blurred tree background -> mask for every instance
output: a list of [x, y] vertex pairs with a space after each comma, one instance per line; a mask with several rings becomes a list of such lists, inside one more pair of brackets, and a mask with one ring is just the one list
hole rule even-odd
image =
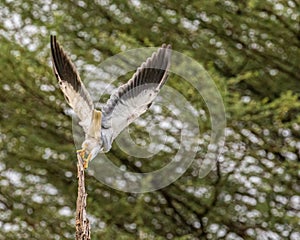
[[[218, 167], [201, 180], [196, 176], [197, 164], [193, 164], [181, 178], [166, 188], [151, 193], [139, 194], [124, 193], [109, 188], [91, 177], [87, 176], [88, 210], [92, 224], [92, 239], [300, 239], [300, 86], [300, 4], [299, 0], [255, 0], [241, 1], [225, 0], [195, 1], [191, 0], [175, 1], [105, 0], [39, 1], [27, 0], [21, 1], [1, 0], [0, 9], [0, 229], [0, 240], [17, 239], [74, 239], [74, 215], [77, 190], [75, 146], [72, 137], [72, 120], [66, 113], [67, 106], [50, 67], [49, 34], [57, 34], [60, 42], [71, 55], [84, 80], [88, 75], [89, 69], [111, 56], [125, 50], [139, 47], [158, 46], [165, 42], [172, 44], [172, 48], [193, 58], [204, 66], [214, 80], [222, 95], [226, 110], [227, 123], [224, 155], [219, 159]], [[197, 108], [206, 118], [199, 117], [203, 139], [202, 149], [196, 156], [201, 159], [204, 155], [210, 132], [209, 113], [192, 88], [188, 91], [170, 78], [168, 84], [178, 88]], [[119, 166], [123, 164], [129, 169], [136, 171], [146, 171], [158, 167], [160, 163], [141, 160], [141, 164], [136, 164], [135, 159], [127, 156], [115, 146], [109, 154]], [[164, 159], [164, 151], [159, 158]]]

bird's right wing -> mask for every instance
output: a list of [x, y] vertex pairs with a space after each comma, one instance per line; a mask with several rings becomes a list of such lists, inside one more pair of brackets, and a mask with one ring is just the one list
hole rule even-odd
[[94, 106], [91, 98], [88, 92], [83, 84], [77, 71], [74, 65], [63, 49], [56, 40], [56, 37], [51, 35], [51, 41], [50, 39], [53, 65], [53, 70], [58, 81], [61, 89], [64, 94], [66, 100], [70, 106], [78, 116], [80, 120], [80, 124], [83, 128], [87, 134], [90, 126], [93, 114]]
[[120, 87], [110, 98], [106, 104], [102, 109], [103, 114], [102, 125], [102, 132], [106, 131], [105, 129], [112, 129], [111, 139], [108, 142], [116, 138], [121, 131], [142, 114], [148, 109], [160, 90], [167, 80], [168, 76], [171, 58], [171, 45], [164, 45], [155, 52], [138, 68], [136, 72], [128, 82]]

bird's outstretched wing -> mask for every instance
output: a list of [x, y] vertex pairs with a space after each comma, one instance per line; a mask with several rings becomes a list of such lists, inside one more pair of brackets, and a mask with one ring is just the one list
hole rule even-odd
[[80, 120], [80, 124], [83, 128], [86, 134], [88, 132], [90, 124], [91, 126], [91, 121], [93, 113], [94, 106], [91, 98], [88, 92], [83, 84], [77, 71], [74, 65], [63, 49], [56, 40], [56, 37], [51, 35], [50, 41], [53, 65], [53, 70], [58, 81], [61, 89], [64, 94], [66, 100], [70, 106], [78, 116]]
[[112, 128], [112, 132], [111, 141], [116, 138], [121, 131], [142, 114], [149, 108], [152, 102], [159, 92], [159, 91], [166, 81], [168, 77], [168, 72], [170, 64], [171, 54], [171, 45], [164, 45], [151, 55], [137, 70], [131, 79], [125, 84], [119, 87], [116, 93], [112, 95], [106, 104], [102, 109], [103, 118], [102, 119], [102, 130]]

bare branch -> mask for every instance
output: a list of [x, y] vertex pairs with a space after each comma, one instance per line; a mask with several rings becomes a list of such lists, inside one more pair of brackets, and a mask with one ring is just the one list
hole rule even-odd
[[85, 190], [85, 181], [84, 172], [83, 161], [80, 155], [78, 153], [77, 156], [78, 161], [77, 165], [78, 189], [78, 193], [76, 207], [76, 240], [89, 240], [91, 239], [90, 234], [90, 223], [87, 217], [86, 210], [86, 204], [87, 194]]

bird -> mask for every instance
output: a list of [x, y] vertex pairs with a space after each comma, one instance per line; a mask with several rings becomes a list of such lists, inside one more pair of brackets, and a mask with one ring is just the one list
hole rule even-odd
[[113, 142], [120, 132], [141, 115], [147, 111], [170, 75], [171, 49], [171, 45], [164, 44], [141, 64], [128, 82], [120, 86], [115, 93], [112, 94], [107, 102], [102, 106], [100, 110], [96, 108], [89, 93], [84, 85], [74, 64], [57, 40], [55, 35], [50, 35], [50, 44], [52, 59], [53, 72], [57, 79], [66, 101], [73, 110], [80, 120], [79, 124], [83, 129], [85, 134], [85, 138], [81, 145], [82, 149], [76, 150], [83, 160], [84, 169], [88, 168], [89, 162], [96, 157], [98, 153], [105, 153], [110, 151]]

